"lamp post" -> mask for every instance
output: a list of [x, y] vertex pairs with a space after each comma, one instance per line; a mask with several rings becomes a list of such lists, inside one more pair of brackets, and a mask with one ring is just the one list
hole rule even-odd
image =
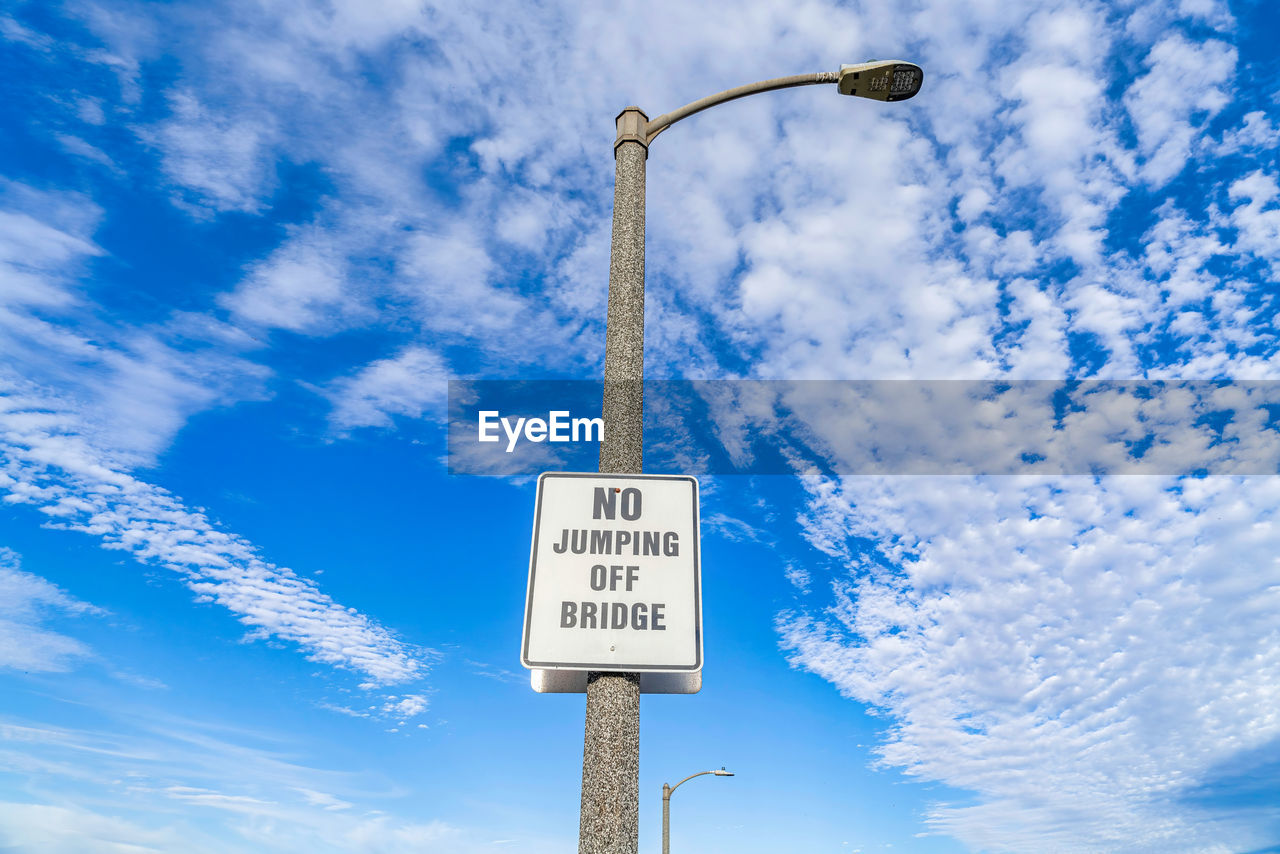
[[[645, 212], [645, 172], [648, 146], [657, 135], [681, 119], [730, 100], [771, 90], [818, 84], [836, 84], [840, 93], [885, 101], [905, 100], [918, 93], [924, 75], [918, 65], [900, 61], [878, 61], [841, 66], [840, 70], [777, 78], [730, 89], [691, 103], [651, 120], [637, 106], [626, 107], [617, 118], [615, 188], [610, 261], [602, 415], [604, 424], [599, 461], [600, 473], [641, 473], [642, 466]], [[639, 673], [595, 671], [588, 673], [579, 848], [580, 854], [636, 854], [638, 845]]]
[[689, 776], [679, 782], [674, 786], [663, 783], [663, 816], [662, 839], [662, 854], [669, 854], [669, 811], [671, 794], [682, 784], [695, 777], [710, 774], [717, 776], [734, 776], [733, 772], [727, 772], [722, 765], [720, 770], [705, 771]]

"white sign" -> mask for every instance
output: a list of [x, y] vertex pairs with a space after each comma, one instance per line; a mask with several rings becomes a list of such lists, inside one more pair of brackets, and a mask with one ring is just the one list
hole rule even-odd
[[580, 473], [543, 473], [538, 482], [521, 660], [525, 668], [632, 671], [699, 671], [702, 665], [698, 498], [696, 479], [690, 476]]

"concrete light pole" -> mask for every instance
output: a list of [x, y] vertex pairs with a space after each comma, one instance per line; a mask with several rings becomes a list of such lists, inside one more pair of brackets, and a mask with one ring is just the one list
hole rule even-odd
[[[638, 107], [626, 107], [617, 118], [615, 190], [612, 230], [602, 416], [604, 425], [599, 461], [600, 473], [642, 473], [645, 220], [645, 171], [649, 144], [661, 132], [679, 120], [726, 101], [770, 90], [817, 84], [837, 83], [840, 93], [886, 101], [906, 100], [919, 92], [924, 73], [917, 65], [899, 61], [881, 61], [842, 66], [838, 72], [822, 72], [771, 79], [731, 89], [699, 100], [652, 120]], [[638, 854], [639, 673], [595, 671], [588, 673], [579, 848], [580, 854]]]
[[663, 816], [662, 839], [662, 854], [669, 854], [669, 814], [671, 794], [682, 784], [695, 777], [710, 774], [718, 776], [734, 776], [733, 772], [727, 772], [723, 767], [718, 770], [706, 771], [691, 775], [673, 786], [663, 783]]

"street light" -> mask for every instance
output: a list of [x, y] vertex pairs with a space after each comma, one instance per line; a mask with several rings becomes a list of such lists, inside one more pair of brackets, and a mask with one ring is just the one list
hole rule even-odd
[[906, 100], [918, 93], [923, 81], [923, 70], [915, 64], [902, 61], [876, 61], [854, 65], [842, 65], [838, 75], [838, 89], [841, 94], [863, 97], [884, 101]]
[[674, 786], [663, 783], [663, 816], [662, 839], [662, 854], [669, 854], [669, 811], [671, 794], [682, 784], [695, 777], [710, 774], [717, 776], [734, 776], [733, 772], [727, 772], [722, 765], [720, 770], [715, 770], [699, 772], [680, 781]]
[[[599, 461], [600, 473], [628, 474], [642, 472], [644, 283], [645, 247], [645, 172], [648, 147], [657, 135], [679, 120], [716, 105], [745, 96], [773, 90], [813, 84], [837, 84], [839, 93], [885, 101], [906, 100], [920, 91], [923, 69], [909, 62], [892, 60], [841, 66], [841, 70], [776, 78], [731, 89], [693, 102], [651, 121], [637, 106], [626, 107], [616, 118], [614, 207], [612, 224], [602, 416], [604, 424]], [[639, 710], [640, 682], [638, 672], [588, 672], [581, 804], [579, 854], [637, 854], [639, 816]]]

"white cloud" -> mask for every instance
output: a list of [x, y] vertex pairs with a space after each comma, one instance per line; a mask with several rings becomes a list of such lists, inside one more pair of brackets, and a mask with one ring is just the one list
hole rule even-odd
[[309, 804], [321, 807], [326, 810], [342, 810], [347, 809], [353, 806], [350, 802], [344, 801], [330, 794], [306, 789], [297, 789], [302, 794]]
[[444, 400], [448, 377], [446, 365], [438, 355], [420, 347], [411, 347], [394, 357], [373, 362], [353, 376], [335, 383], [330, 392], [334, 407], [329, 420], [340, 431], [365, 426], [392, 426], [392, 416], [419, 418], [430, 409], [441, 405]]
[[1276, 176], [1260, 171], [1256, 171], [1232, 183], [1229, 188], [1229, 199], [1240, 203], [1230, 211], [1230, 221], [1237, 230], [1236, 247], [1269, 262], [1273, 276], [1280, 273], [1280, 192]]
[[88, 850], [110, 854], [158, 854], [179, 849], [199, 854], [212, 854], [219, 848], [193, 838], [187, 829], [171, 826], [154, 830], [114, 816], [101, 814], [80, 806], [63, 806], [33, 803], [0, 802], [0, 843], [15, 854], [79, 854]]
[[80, 194], [41, 191], [16, 183], [0, 183], [0, 304], [0, 346], [6, 357], [3, 373], [21, 377], [21, 383], [59, 398], [64, 420], [60, 427], [92, 438], [99, 452], [119, 466], [153, 461], [191, 414], [222, 402], [259, 396], [266, 370], [239, 355], [254, 343], [236, 330], [213, 319], [177, 313], [161, 324], [142, 329], [103, 320], [85, 295], [82, 283], [92, 261], [105, 253], [90, 239], [103, 211]]
[[424, 852], [479, 851], [484, 847], [447, 823], [407, 821], [371, 812], [349, 818], [321, 803], [296, 804], [270, 802], [208, 790], [171, 787], [159, 793], [196, 810], [219, 811], [226, 831], [216, 834], [194, 830], [190, 823], [164, 814], [174, 809], [159, 798], [153, 803], [161, 822], [152, 817], [126, 819], [78, 805], [67, 806], [32, 803], [0, 802], [0, 843], [12, 854], [79, 854], [89, 851], [111, 854], [168, 854], [175, 851], [209, 854], [216, 852], [267, 852], [278, 854], [351, 851], [390, 852], [409, 846]]
[[55, 139], [65, 150], [74, 155], [106, 167], [110, 171], [116, 175], [124, 175], [123, 171], [117, 166], [106, 153], [82, 139], [70, 134], [60, 133], [55, 135]]
[[784, 573], [785, 577], [801, 592], [807, 594], [811, 592], [812, 576], [810, 572], [802, 567], [797, 567], [792, 565], [788, 565]]
[[[279, 2], [235, 13], [207, 47], [192, 45], [183, 79], [170, 91], [175, 115], [147, 132], [163, 143], [171, 168], [206, 206], [250, 210], [268, 187], [274, 157], [319, 164], [334, 190], [321, 199], [315, 229], [333, 240], [298, 239], [257, 267], [223, 303], [244, 320], [314, 334], [333, 334], [356, 322], [405, 321], [403, 297], [418, 304], [413, 343], [432, 348], [442, 338], [485, 343], [495, 362], [589, 369], [596, 364], [605, 266], [589, 267], [583, 235], [599, 237], [607, 226], [607, 161], [583, 155], [608, 149], [616, 104], [638, 101], [655, 113], [692, 97], [687, 80], [720, 81], [856, 57], [859, 51], [894, 48], [928, 57], [926, 93], [906, 106], [837, 105], [816, 91], [740, 101], [657, 140], [650, 165], [652, 351], [661, 364], [689, 364], [715, 375], [717, 342], [745, 352], [766, 374], [982, 376], [1017, 366], [1059, 364], [1034, 354], [1049, 326], [1070, 332], [1061, 293], [1042, 286], [1035, 325], [989, 347], [1002, 325], [998, 286], [1065, 258], [1105, 270], [1106, 222], [1139, 159], [1149, 176], [1198, 153], [1182, 143], [1219, 106], [1234, 56], [1221, 40], [1197, 45], [1161, 30], [1186, 17], [1220, 28], [1231, 24], [1221, 3], [1143, 4], [1117, 12], [1099, 3], [1043, 3], [1013, 11], [991, 3], [917, 4], [911, 17], [918, 44], [907, 45], [883, 22], [902, 19], [896, 4], [872, 3], [862, 15], [812, 4], [780, 13], [766, 4], [743, 7], [734, 26], [707, 27], [704, 17], [677, 4], [640, 4], [608, 14], [556, 4], [535, 15], [514, 8], [448, 9], [395, 1], [371, 7], [346, 2], [315, 9]], [[685, 22], [678, 38], [638, 48], [653, 72], [642, 80], [598, 75], [635, 32], [658, 20]], [[1132, 151], [1119, 142], [1126, 117], [1105, 95], [1116, 50], [1147, 56], [1147, 65], [1125, 100], [1141, 137]], [[946, 210], [960, 200], [959, 216], [1002, 236], [957, 265]], [[388, 95], [350, 71], [361, 55], [382, 57], [396, 69]], [[518, 98], [502, 61], [534, 42], [549, 48], [521, 67]], [[1190, 62], [1203, 72], [1192, 99], [1170, 95]], [[392, 271], [351, 268], [352, 258], [392, 258]], [[836, 315], [860, 315], [866, 322], [830, 329]], [[1108, 342], [1123, 370], [1134, 364], [1115, 340]], [[548, 188], [588, 187], [582, 199]], [[398, 38], [430, 50], [391, 50]], [[854, 139], [862, 169], [847, 169]], [[233, 152], [223, 165], [209, 146]], [[538, 282], [551, 269], [564, 278]]]
[[431, 32], [426, 25], [431, 21], [428, 5], [420, 0], [342, 0], [322, 7], [279, 0], [269, 3], [283, 24], [296, 35], [328, 49], [343, 48], [371, 49], [387, 39]]
[[36, 32], [24, 26], [9, 15], [2, 15], [0, 19], [0, 34], [5, 40], [24, 45], [42, 52], [48, 52], [54, 44], [53, 39], [41, 33]]
[[25, 185], [0, 179], [0, 285], [0, 321], [6, 325], [17, 324], [24, 318], [9, 313], [31, 307], [65, 307], [78, 300], [72, 277], [83, 268], [86, 259], [102, 255], [104, 251], [92, 242], [90, 235], [102, 214], [101, 209], [83, 196], [73, 193], [41, 192]]
[[398, 725], [402, 726], [410, 719], [422, 715], [428, 709], [428, 701], [425, 696], [418, 694], [408, 694], [397, 698], [393, 697], [388, 699], [382, 710], [387, 716], [397, 719]]
[[427, 653], [410, 648], [368, 617], [336, 603], [311, 581], [262, 560], [249, 542], [215, 528], [202, 512], [190, 509], [174, 496], [115, 467], [75, 429], [76, 418], [61, 410], [57, 402], [17, 386], [0, 387], [0, 441], [5, 452], [0, 473], [0, 487], [8, 503], [33, 504], [50, 518], [50, 526], [93, 534], [108, 548], [127, 551], [140, 561], [166, 566], [182, 576], [200, 600], [219, 603], [257, 633], [298, 643], [311, 659], [360, 672], [376, 683], [400, 683], [423, 675]]
[[[0, 848], [19, 854], [78, 854], [85, 851], [137, 854], [141, 852], [233, 852], [283, 854], [416, 851], [466, 854], [486, 850], [492, 828], [467, 828], [433, 817], [418, 817], [418, 803], [405, 803], [399, 789], [366, 767], [349, 770], [312, 766], [296, 758], [307, 746], [271, 733], [235, 732], [186, 720], [157, 720], [145, 716], [124, 726], [106, 719], [94, 730], [34, 725], [0, 720], [0, 759], [18, 779], [39, 780], [38, 793], [26, 802], [0, 801]], [[525, 835], [521, 850], [558, 851], [556, 844]], [[247, 746], [266, 743], [269, 748]]]
[[1143, 42], [1154, 43], [1167, 35], [1171, 29], [1177, 29], [1179, 25], [1206, 26], [1217, 32], [1229, 32], [1237, 26], [1226, 0], [1182, 0], [1178, 4], [1156, 0], [1134, 4], [1123, 26], [1129, 35]]
[[1060, 378], [1069, 375], [1071, 366], [1066, 335], [1069, 324], [1065, 306], [1048, 294], [1033, 280], [1018, 278], [1008, 283], [1007, 291], [1011, 298], [1009, 316], [1010, 323], [1022, 326], [1022, 330], [1008, 350], [1006, 361], [1009, 367], [1007, 375], [1012, 379], [1037, 379]]
[[1145, 158], [1140, 174], [1151, 184], [1162, 185], [1181, 172], [1191, 153], [1198, 127], [1218, 113], [1231, 100], [1224, 88], [1234, 70], [1237, 55], [1235, 49], [1220, 41], [1211, 39], [1197, 44], [1176, 33], [1163, 39], [1151, 49], [1147, 59], [1149, 71], [1131, 86], [1125, 96], [1125, 104], [1136, 126], [1139, 146]]
[[1254, 111], [1245, 115], [1240, 126], [1225, 131], [1221, 140], [1214, 150], [1215, 155], [1224, 156], [1244, 152], [1273, 150], [1280, 142], [1280, 127], [1271, 121], [1263, 111]]
[[1128, 294], [1112, 283], [1088, 283], [1075, 289], [1066, 305], [1073, 313], [1073, 328], [1079, 331], [1094, 334], [1108, 351], [1108, 376], [1122, 377], [1136, 375], [1140, 370], [1138, 361], [1133, 352], [1133, 333], [1141, 329], [1153, 302], [1140, 293]]
[[1023, 187], [1038, 194], [1051, 215], [1056, 230], [1043, 246], [1082, 265], [1097, 264], [1106, 235], [1103, 228], [1107, 209], [1123, 195], [1122, 176], [1128, 169], [1128, 157], [1115, 140], [1114, 130], [1106, 120], [1102, 70], [1092, 66], [1045, 65], [1039, 56], [1024, 56], [1020, 64], [1005, 72], [1017, 104], [1009, 114], [1010, 129], [1016, 133], [999, 144], [993, 153], [999, 161], [995, 172], [1012, 188]]
[[353, 311], [358, 316], [358, 305], [350, 291], [348, 281], [353, 275], [342, 256], [325, 236], [313, 229], [297, 236], [272, 253], [270, 257], [255, 265], [234, 292], [224, 295], [219, 301], [240, 319], [256, 325], [299, 332], [322, 330], [329, 332], [350, 324]]
[[500, 335], [508, 331], [525, 310], [524, 300], [513, 290], [500, 289], [494, 286], [494, 264], [479, 235], [470, 233], [466, 228], [435, 234], [417, 234], [411, 237], [402, 258], [405, 290], [419, 302], [425, 326], [437, 333], [483, 333]]
[[1204, 298], [1223, 284], [1218, 278], [1208, 274], [1204, 269], [1205, 264], [1216, 255], [1224, 255], [1228, 250], [1213, 233], [1206, 234], [1186, 213], [1167, 203], [1156, 213], [1161, 217], [1145, 236], [1144, 265], [1169, 293], [1168, 304], [1175, 306], [1200, 303]]
[[48, 629], [41, 624], [47, 616], [53, 614], [81, 615], [103, 613], [100, 609], [74, 598], [44, 579], [21, 570], [19, 558], [11, 549], [0, 547], [0, 666], [24, 671], [59, 672], [69, 670], [75, 660], [92, 654], [87, 646], [71, 637]]
[[887, 710], [894, 720], [881, 751], [884, 762], [976, 794], [974, 806], [936, 806], [929, 819], [932, 826], [982, 850], [1165, 851], [1241, 850], [1266, 844], [1262, 814], [1215, 818], [1185, 798], [1199, 786], [1212, 785], [1214, 767], [1280, 738], [1280, 723], [1270, 711], [1280, 702], [1280, 637], [1270, 615], [1280, 604], [1280, 488], [1274, 478], [1171, 481], [1157, 478], [1061, 479], [864, 479], [813, 485], [809, 525], [815, 546], [841, 552], [859, 535], [876, 542], [880, 567], [853, 572], [838, 584], [829, 609], [784, 614], [779, 626], [796, 663], [830, 679], [844, 694]]
[[164, 173], [180, 188], [174, 200], [197, 212], [207, 209], [214, 212], [239, 211], [254, 213], [262, 210], [265, 198], [275, 187], [274, 150], [277, 131], [264, 117], [241, 118], [233, 111], [212, 108], [191, 91], [177, 91], [169, 95], [173, 117], [155, 129], [144, 133], [143, 138], [162, 152]]
[[79, 120], [93, 126], [100, 126], [105, 124], [107, 119], [101, 100], [97, 98], [87, 97], [78, 97], [74, 104], [76, 116]]

